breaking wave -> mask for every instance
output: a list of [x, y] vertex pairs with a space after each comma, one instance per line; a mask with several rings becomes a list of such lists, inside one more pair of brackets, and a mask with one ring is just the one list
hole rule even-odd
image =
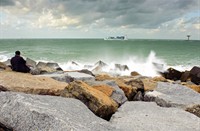
[[[181, 71], [188, 70], [192, 68], [192, 66], [188, 65], [187, 66], [183, 65], [175, 65], [171, 66], [167, 65], [164, 60], [156, 56], [156, 53], [153, 51], [152, 50], [146, 58], [142, 58], [138, 56], [128, 56], [126, 60], [114, 61], [110, 60], [109, 62], [102, 60], [101, 61], [107, 65], [103, 67], [102, 67], [101, 71], [113, 74], [122, 75], [131, 75], [129, 74], [133, 71], [135, 71], [144, 76], [158, 76], [159, 74], [159, 72], [163, 72], [164, 71], [170, 67]], [[63, 62], [59, 62], [50, 60], [47, 58], [38, 60], [33, 59], [37, 62], [41, 61], [46, 62], [57, 62], [63, 70], [67, 71], [76, 70], [87, 69], [93, 72], [98, 65], [95, 65], [96, 62], [98, 62], [98, 60], [93, 62], [79, 62], [75, 60], [73, 61]], [[3, 52], [0, 52], [0, 61], [3, 62], [11, 58], [13, 54], [9, 53], [5, 51], [1, 51]], [[123, 70], [124, 69], [120, 70], [119, 68], [116, 68], [116, 64], [123, 66], [127, 66], [128, 67], [128, 71], [127, 69]]]
[[[122, 75], [130, 75], [131, 71], [135, 71], [144, 76], [155, 76], [159, 75], [158, 72], [162, 72], [162, 71], [166, 70], [166, 64], [163, 60], [156, 57], [156, 53], [153, 51], [151, 51], [147, 58], [142, 59], [135, 56], [131, 56], [126, 60], [122, 61], [119, 63], [112, 61], [108, 63], [104, 63], [108, 65], [102, 68], [102, 71], [105, 72]], [[95, 63], [78, 63], [73, 61], [69, 61], [69, 62], [61, 64], [59, 65], [65, 70], [74, 70], [87, 69], [92, 71], [96, 68]], [[119, 64], [123, 66], [127, 65], [126, 66], [130, 69], [128, 70], [122, 70], [116, 69], [116, 64]]]

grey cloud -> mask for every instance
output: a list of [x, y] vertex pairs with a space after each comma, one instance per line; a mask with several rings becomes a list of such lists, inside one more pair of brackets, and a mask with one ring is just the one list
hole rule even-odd
[[92, 23], [96, 20], [103, 18], [105, 19], [105, 23], [109, 25], [107, 26], [112, 26], [135, 25], [139, 27], [148, 28], [153, 28], [160, 25], [161, 23], [169, 21], [177, 18], [182, 16], [192, 9], [197, 8], [197, 1], [193, 0], [175, 0], [168, 2], [170, 1], [162, 0], [139, 0], [141, 1], [135, 0], [100, 0], [96, 1], [86, 0], [77, 0], [75, 3], [73, 0], [69, 0], [65, 2], [64, 3], [65, 11], [70, 14], [74, 15], [81, 18], [83, 24], [88, 24]]
[[[30, 9], [31, 13], [34, 14], [34, 12], [41, 13], [45, 9], [49, 9], [54, 11], [53, 15], [60, 17], [62, 13], [70, 17], [79, 19], [81, 23], [79, 24], [88, 25], [93, 24], [98, 20], [103, 19], [104, 24], [99, 25], [106, 25], [110, 27], [123, 26], [131, 26], [141, 28], [154, 28], [165, 22], [181, 17], [187, 13], [192, 10], [199, 9], [198, 5], [197, 0], [32, 0], [26, 1], [22, 0], [18, 0], [25, 6]], [[1, 0], [4, 5], [14, 3], [14, 0]]]
[[14, 0], [0, 0], [0, 6], [11, 6], [15, 4]]

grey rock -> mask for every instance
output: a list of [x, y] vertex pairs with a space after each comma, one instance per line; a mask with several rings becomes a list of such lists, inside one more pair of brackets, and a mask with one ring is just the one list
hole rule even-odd
[[143, 93], [140, 91], [139, 90], [135, 96], [134, 95], [133, 101], [143, 101], [144, 99]]
[[95, 76], [92, 72], [86, 69], [81, 69], [83, 70], [79, 70], [78, 72], [88, 74], [92, 76]]
[[48, 62], [46, 65], [46, 66], [57, 70], [58, 71], [63, 71], [61, 67], [56, 63], [52, 63]]
[[47, 62], [49, 63], [42, 62], [38, 62], [38, 64], [36, 66], [37, 69], [40, 70], [40, 74], [47, 74], [52, 72], [63, 71], [60, 66], [56, 63]]
[[121, 106], [118, 110], [112, 117], [110, 121], [117, 129], [124, 131], [199, 131], [200, 127], [199, 120], [200, 122], [200, 118], [199, 118], [194, 115], [187, 112], [186, 111], [175, 108], [165, 108], [157, 106], [156, 103], [152, 102], [141, 102], [137, 101], [139, 102], [127, 102]]
[[96, 62], [95, 65], [96, 66], [104, 67], [105, 66], [109, 66], [107, 64], [100, 60], [101, 61]]
[[27, 57], [26, 62], [27, 65], [33, 67], [31, 68], [36, 68], [36, 64], [38, 64], [33, 60], [29, 58], [28, 59]]
[[95, 80], [94, 76], [91, 76], [91, 75], [79, 72], [54, 72], [56, 73], [47, 74], [37, 75], [40, 76], [50, 77], [56, 80], [69, 83], [75, 80], [79, 80], [83, 81], [90, 80]]
[[80, 72], [66, 72], [66, 74], [75, 80], [79, 80], [83, 81], [90, 80], [95, 80], [95, 77], [91, 75]]
[[13, 130], [18, 131], [48, 131], [46, 130], [53, 131], [92, 131], [96, 130], [100, 131], [104, 130], [106, 131], [117, 130], [111, 126], [108, 122], [96, 116], [81, 102], [75, 99], [70, 98], [66, 98], [51, 96], [47, 96], [31, 95], [19, 93], [4, 92], [0, 92], [0, 122], [5, 126], [13, 128]]
[[88, 85], [92, 86], [99, 85], [108, 85], [114, 89], [113, 94], [112, 92], [111, 98], [120, 105], [121, 105], [127, 101], [127, 98], [124, 93], [122, 89], [118, 88], [120, 87], [114, 82], [116, 81], [111, 81], [107, 80], [105, 81], [85, 81]]
[[200, 83], [200, 67], [194, 66], [190, 71], [191, 79], [192, 83], [193, 81], [194, 83], [199, 85]]
[[129, 69], [127, 65], [115, 64], [115, 69], [117, 70], [124, 71], [129, 70]]
[[48, 74], [36, 75], [39, 76], [43, 76], [52, 78], [58, 81], [69, 83], [75, 80], [73, 79], [75, 78], [73, 78], [66, 73], [62, 72], [55, 72], [57, 73]]
[[147, 101], [154, 101], [159, 105], [165, 107], [175, 107], [185, 109], [188, 107], [196, 105], [200, 105], [200, 94], [189, 88], [178, 84], [166, 83], [162, 82], [158, 82], [157, 88], [153, 91], [151, 92], [146, 92], [144, 96], [144, 100]]

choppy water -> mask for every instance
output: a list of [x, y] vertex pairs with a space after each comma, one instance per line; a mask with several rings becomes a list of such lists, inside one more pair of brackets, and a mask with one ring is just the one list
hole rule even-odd
[[[152, 67], [152, 63], [158, 63], [165, 64], [167, 68], [170, 66], [181, 70], [189, 69], [194, 66], [200, 66], [200, 41], [170, 40], [138, 40], [116, 41], [106, 41], [102, 39], [0, 39], [0, 61], [4, 61], [12, 57], [16, 50], [20, 50], [24, 58], [28, 57], [36, 61], [47, 61], [56, 62], [60, 64], [64, 69], [68, 69], [70, 61], [75, 61], [81, 65], [88, 64], [93, 64], [100, 60], [101, 60], [108, 64], [112, 67], [114, 63], [124, 64], [128, 65], [131, 70], [137, 71], [144, 75], [155, 75], [154, 69]], [[77, 66], [73, 68], [78, 68]]]

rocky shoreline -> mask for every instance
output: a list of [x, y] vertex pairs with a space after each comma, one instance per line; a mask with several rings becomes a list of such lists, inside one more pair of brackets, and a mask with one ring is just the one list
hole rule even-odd
[[[42, 131], [51, 130], [59, 131], [74, 130], [82, 130], [89, 131], [98, 130], [129, 131], [136, 130], [145, 131], [153, 130], [151, 131], [169, 130], [174, 131], [178, 130], [189, 131], [187, 130], [200, 131], [200, 67], [195, 66], [189, 71], [181, 72], [171, 68], [164, 72], [160, 72], [161, 76], [153, 77], [142, 76], [133, 70], [129, 76], [120, 76], [116, 74], [110, 74], [101, 71], [107, 64], [101, 61], [97, 62], [93, 70], [84, 69], [75, 71], [63, 71], [57, 63], [52, 63], [36, 62], [27, 58], [27, 63], [33, 67], [31, 74], [14, 72], [9, 68], [9, 61], [0, 63], [0, 131], [27, 131], [38, 130]], [[120, 70], [129, 70], [128, 66], [124, 65], [116, 64], [116, 68]]]

